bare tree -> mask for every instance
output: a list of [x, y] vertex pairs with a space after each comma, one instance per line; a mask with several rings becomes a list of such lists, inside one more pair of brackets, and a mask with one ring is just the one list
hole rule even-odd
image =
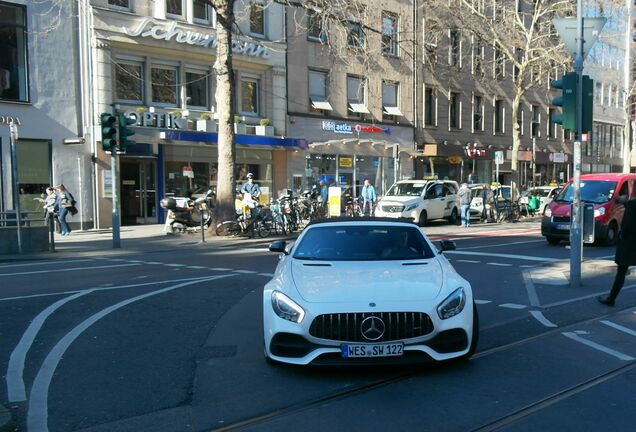
[[[517, 120], [519, 111], [527, 92], [541, 85], [547, 90], [545, 83], [546, 71], [563, 71], [565, 66], [571, 64], [571, 59], [555, 32], [552, 23], [553, 18], [567, 16], [573, 14], [573, 2], [569, 0], [424, 0], [422, 4], [422, 14], [435, 23], [425, 30], [430, 37], [440, 39], [448, 27], [460, 30], [462, 35], [470, 38], [481, 47], [480, 64], [484, 69], [480, 79], [480, 84], [501, 89], [510, 86], [508, 95], [512, 113], [512, 134], [513, 142], [511, 168], [514, 191], [519, 180], [518, 163], [518, 152], [521, 141], [521, 130]], [[502, 71], [511, 66], [512, 70], [512, 79], [504, 78]], [[492, 73], [487, 69], [488, 64]]]

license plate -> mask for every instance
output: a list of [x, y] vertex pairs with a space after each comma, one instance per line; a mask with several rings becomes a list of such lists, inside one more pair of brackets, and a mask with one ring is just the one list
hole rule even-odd
[[570, 225], [568, 224], [559, 224], [555, 227], [559, 230], [568, 230], [570, 229]]
[[341, 346], [341, 353], [344, 358], [360, 358], [396, 356], [400, 356], [403, 355], [403, 343], [387, 343], [385, 344], [345, 344]]

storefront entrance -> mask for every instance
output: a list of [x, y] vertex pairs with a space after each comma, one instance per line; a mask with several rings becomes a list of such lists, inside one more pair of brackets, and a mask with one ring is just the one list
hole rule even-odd
[[158, 223], [157, 212], [156, 179], [156, 160], [149, 158], [122, 158], [120, 165], [121, 177], [120, 183], [121, 199], [121, 220], [123, 225], [153, 224]]

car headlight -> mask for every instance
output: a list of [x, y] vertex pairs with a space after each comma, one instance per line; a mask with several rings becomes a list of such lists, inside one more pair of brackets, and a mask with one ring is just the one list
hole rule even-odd
[[552, 215], [551, 209], [548, 207], [546, 207], [544, 212], [544, 216], [547, 217], [551, 217]]
[[410, 204], [406, 206], [405, 205], [404, 211], [410, 211], [416, 208], [417, 207], [417, 203], [412, 203], [414, 204]]
[[605, 215], [605, 211], [606, 211], [605, 207], [599, 207], [594, 210], [594, 217], [596, 218]]
[[466, 303], [466, 295], [463, 287], [460, 287], [452, 293], [443, 301], [439, 304], [437, 308], [438, 316], [442, 319], [447, 319], [452, 317], [462, 312]]
[[276, 314], [281, 318], [292, 322], [299, 323], [302, 321], [305, 315], [305, 310], [287, 296], [281, 292], [277, 291], [273, 291], [271, 296], [272, 306]]

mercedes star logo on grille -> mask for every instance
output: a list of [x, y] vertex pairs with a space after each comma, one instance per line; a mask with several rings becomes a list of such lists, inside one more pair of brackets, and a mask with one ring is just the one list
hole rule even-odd
[[375, 316], [371, 316], [366, 318], [362, 321], [360, 329], [362, 334], [364, 338], [370, 341], [375, 341], [380, 339], [384, 335], [385, 331], [385, 325], [384, 321], [380, 318]]

